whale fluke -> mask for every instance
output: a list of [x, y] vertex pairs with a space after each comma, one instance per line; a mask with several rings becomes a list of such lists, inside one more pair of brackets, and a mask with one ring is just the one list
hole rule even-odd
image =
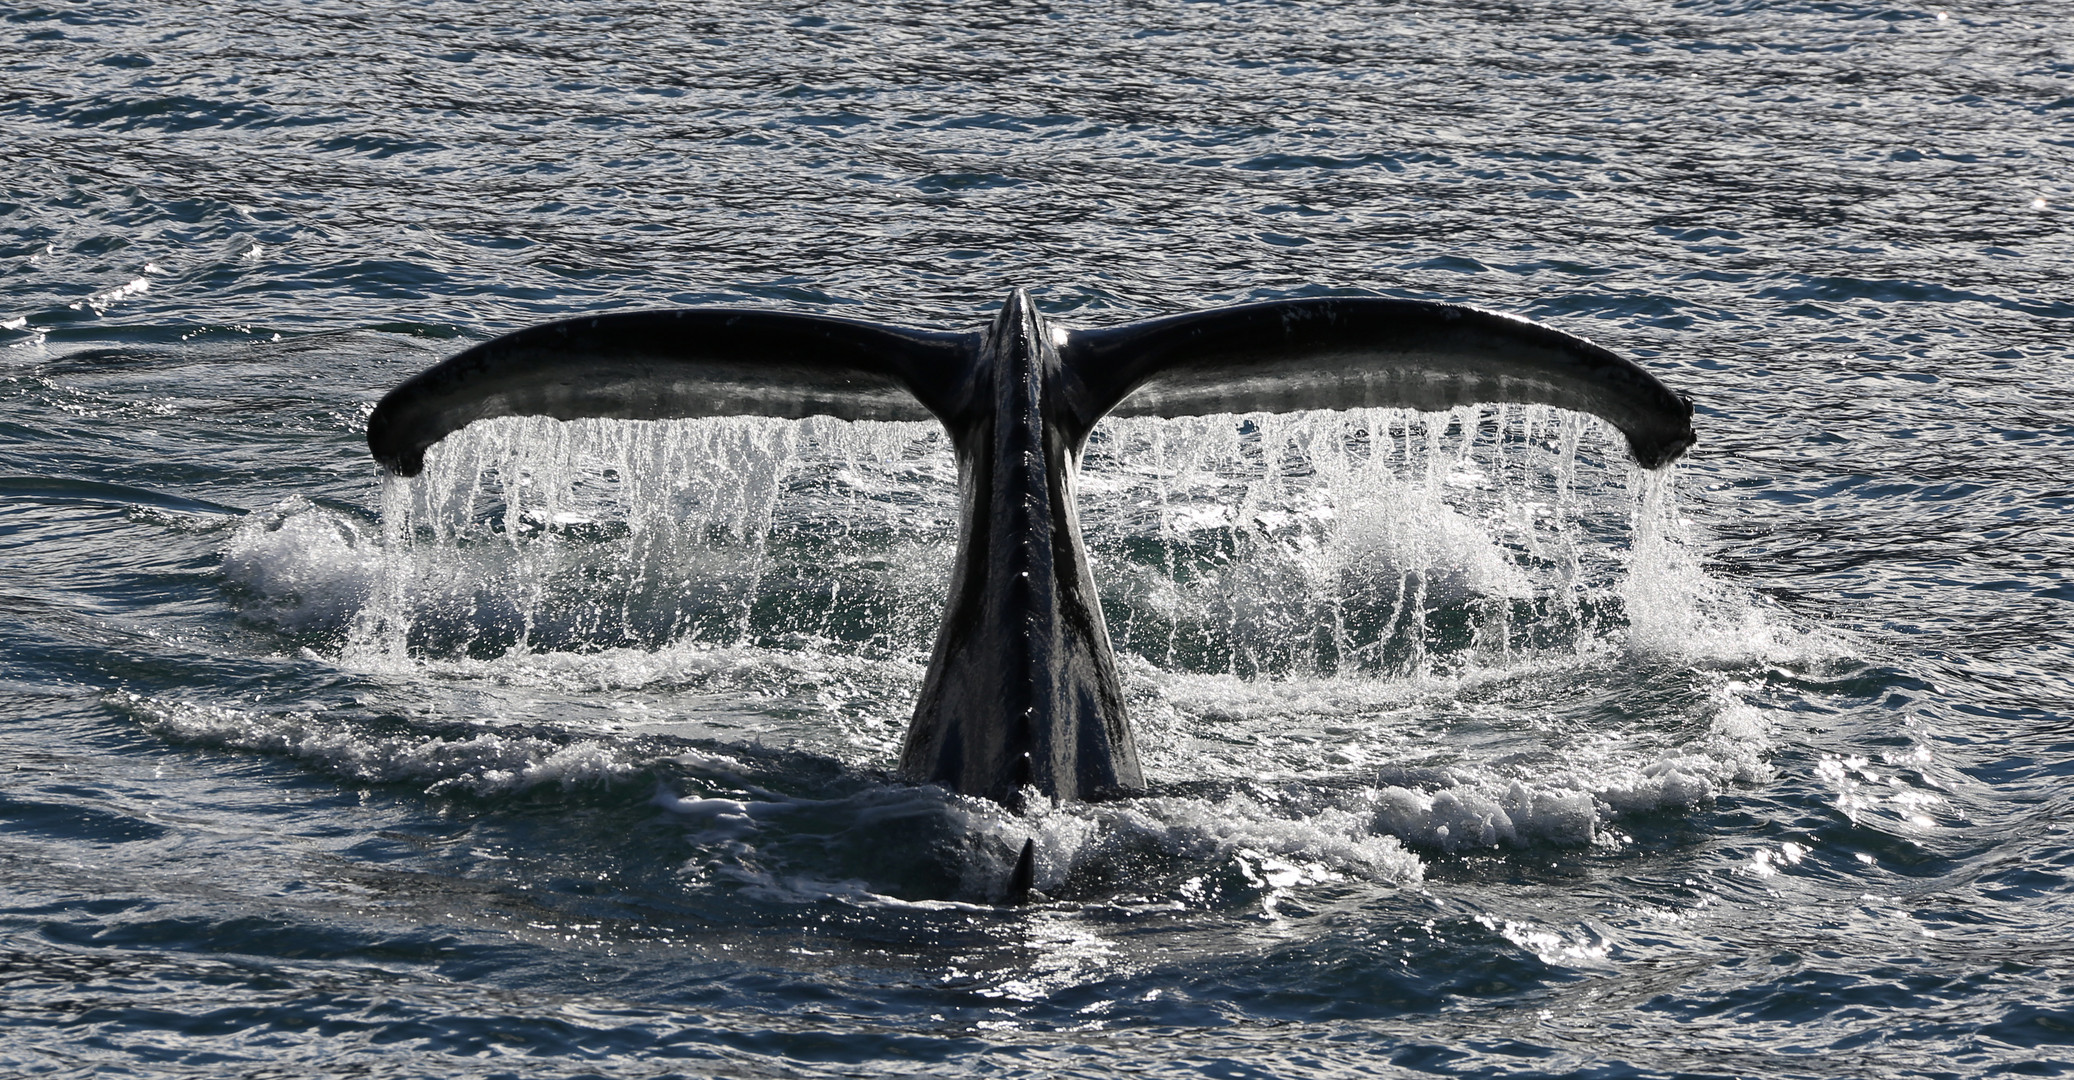
[[948, 431], [959, 466], [962, 510], [960, 538], [944, 615], [903, 751], [902, 776], [1013, 805], [1027, 787], [1055, 799], [1093, 798], [1145, 787], [1116, 669], [1078, 525], [1073, 485], [1086, 439], [1103, 415], [1164, 416], [1365, 407], [1435, 410], [1480, 402], [1543, 403], [1599, 416], [1623, 432], [1638, 463], [1659, 468], [1692, 446], [1691, 405], [1642, 368], [1588, 341], [1530, 321], [1459, 305], [1374, 298], [1314, 298], [1241, 305], [1095, 329], [1054, 329], [1019, 288], [986, 330], [966, 333], [923, 331], [820, 315], [714, 308], [582, 317], [528, 329], [475, 346], [413, 377], [385, 395], [368, 420], [369, 449], [388, 470], [414, 476], [429, 445], [475, 420], [514, 415], [651, 419], [750, 414], [890, 420], [937, 419]]
[[1543, 404], [1598, 415], [1623, 432], [1638, 463], [1653, 469], [1674, 460], [1693, 443], [1690, 406], [1644, 369], [1584, 339], [1521, 318], [1462, 305], [1377, 298], [1316, 298], [1241, 305], [1068, 334], [1061, 357], [1087, 389], [1076, 403], [1082, 425], [1089, 428], [1103, 416], [1171, 416], [1381, 407], [1439, 411], [1477, 403]]
[[829, 416], [852, 420], [926, 421], [947, 408], [981, 335], [912, 330], [828, 316], [754, 310], [708, 308], [621, 313], [564, 320], [515, 332], [470, 348], [404, 382], [385, 396], [369, 419], [367, 435], [372, 454], [390, 471], [410, 477], [420, 472], [424, 450], [475, 420], [509, 416], [654, 420], [726, 415]]

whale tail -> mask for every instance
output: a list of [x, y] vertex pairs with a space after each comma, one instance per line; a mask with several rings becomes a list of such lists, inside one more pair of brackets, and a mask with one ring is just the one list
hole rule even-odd
[[1462, 305], [1376, 298], [1318, 298], [1240, 305], [1067, 334], [1061, 356], [1088, 388], [1076, 418], [1088, 430], [1104, 415], [1161, 417], [1375, 407], [1438, 411], [1479, 403], [1543, 404], [1596, 415], [1622, 431], [1638, 464], [1653, 469], [1673, 461], [1694, 443], [1691, 405], [1644, 369], [1584, 339], [1525, 319]]
[[726, 415], [766, 415], [789, 418], [824, 415], [851, 420], [928, 420], [949, 406], [981, 335], [927, 332], [834, 317], [769, 311], [708, 308], [622, 313], [566, 320], [521, 330], [472, 347], [398, 385], [382, 398], [368, 420], [367, 437], [372, 455], [390, 472], [412, 477], [422, 469], [424, 451], [446, 436], [478, 420], [509, 416], [654, 420]]
[[370, 451], [391, 472], [415, 476], [429, 447], [475, 420], [517, 415], [581, 418], [660, 419], [731, 415], [940, 421], [960, 463], [961, 535], [943, 620], [903, 752], [904, 777], [1012, 804], [1030, 787], [1054, 799], [1088, 798], [1144, 788], [1112, 651], [1082, 544], [1073, 491], [1080, 455], [1095, 424], [1106, 415], [1177, 417], [1241, 412], [1386, 407], [1438, 410], [1484, 402], [1550, 405], [1600, 416], [1623, 433], [1637, 462], [1652, 469], [1674, 460], [1694, 443], [1691, 403], [1635, 364], [1581, 338], [1526, 320], [1460, 305], [1375, 298], [1315, 298], [1240, 305], [1095, 329], [1055, 330], [1018, 289], [988, 329], [965, 333], [924, 331], [828, 316], [714, 308], [601, 315], [533, 327], [472, 347], [400, 384], [380, 401], [367, 423]]

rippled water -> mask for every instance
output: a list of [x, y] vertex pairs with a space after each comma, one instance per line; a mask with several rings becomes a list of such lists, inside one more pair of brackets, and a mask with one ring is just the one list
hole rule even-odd
[[[1402, 1075], [1969, 1076], [2074, 1072], [2074, 679], [2069, 676], [2074, 347], [2074, 19], [2034, 1], [1913, 8], [1842, 2], [701, 6], [428, 2], [404, 7], [73, 3], [10, 10], [0, 33], [0, 923], [0, 1070], [12, 1075], [275, 1076]], [[975, 326], [1018, 284], [1060, 322], [1089, 326], [1230, 301], [1337, 291], [1469, 301], [1537, 317], [1636, 357], [1698, 401], [1701, 444], [1667, 481], [1631, 473], [1595, 424], [1527, 409], [1108, 423], [1087, 465], [1086, 520], [1153, 791], [1139, 799], [1008, 812], [891, 778], [949, 560], [951, 465], [928, 427], [817, 423], [487, 424], [440, 447], [424, 480], [383, 488], [360, 431], [385, 389], [468, 342], [570, 313], [694, 303], [773, 305], [950, 329]], [[1036, 837], [1040, 902], [997, 907], [1014, 851]]]

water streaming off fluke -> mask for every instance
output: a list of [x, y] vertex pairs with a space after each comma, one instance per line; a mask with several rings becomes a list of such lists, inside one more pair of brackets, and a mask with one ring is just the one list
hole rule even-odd
[[[1041, 861], [1056, 887], [1086, 835], [1191, 829], [1238, 814], [1308, 835], [1399, 837], [1440, 847], [1592, 842], [1610, 814], [1703, 803], [1726, 785], [1763, 779], [1766, 722], [1724, 686], [1626, 702], [1595, 689], [1602, 671], [1664, 652], [1745, 651], [1764, 617], [1700, 570], [1672, 497], [1674, 479], [1633, 470], [1612, 433], [1590, 419], [1537, 407], [1480, 407], [1433, 415], [1390, 410], [1105, 422], [1092, 439], [1081, 476], [1082, 518], [1151, 773], [1171, 794], [1125, 807], [1062, 807]], [[513, 764], [516, 743], [386, 746], [353, 760], [392, 761], [415, 784], [429, 760], [451, 760], [453, 774], [423, 777], [445, 789], [656, 775], [653, 746], [611, 740], [644, 731], [793, 748], [881, 776], [890, 767], [934, 629], [956, 532], [955, 467], [933, 425], [730, 418], [659, 423], [509, 419], [479, 424], [435, 447], [421, 477], [386, 480], [379, 524], [293, 500], [246, 524], [231, 541], [225, 568], [254, 595], [247, 613], [341, 654], [345, 664], [408, 681], [402, 695], [471, 721], [565, 697], [565, 739]], [[302, 727], [254, 735], [249, 717], [162, 709], [153, 724], [230, 744], [334, 754]], [[668, 780], [670, 806], [731, 807], [726, 790]], [[665, 695], [629, 713], [614, 697], [630, 691]], [[998, 824], [1003, 852], [1033, 822]], [[443, 675], [449, 697], [410, 679]], [[1523, 692], [1554, 707], [1507, 705]], [[1225, 792], [1171, 793], [1207, 781]], [[741, 694], [766, 704], [742, 715]]]
[[[1399, 675], [1556, 649], [1591, 649], [1618, 635], [1633, 472], [1597, 424], [1542, 408], [1476, 408], [1429, 416], [1395, 410], [1104, 422], [1091, 442], [1081, 478], [1082, 515], [1116, 647], [1171, 670], [1260, 675], [1365, 673]], [[512, 419], [480, 424], [433, 450], [421, 479], [387, 482], [382, 559], [351, 648], [431, 657], [659, 646], [677, 642], [813, 647], [871, 655], [908, 655], [927, 648], [956, 531], [955, 473], [940, 433], [931, 425], [732, 418], [662, 423]]]

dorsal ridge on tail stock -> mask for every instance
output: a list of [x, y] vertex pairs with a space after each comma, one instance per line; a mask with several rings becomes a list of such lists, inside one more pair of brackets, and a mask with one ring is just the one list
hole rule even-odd
[[1309, 298], [1238, 305], [1105, 327], [1058, 332], [1019, 288], [987, 329], [965, 333], [925, 331], [829, 316], [753, 309], [699, 308], [591, 316], [533, 327], [474, 346], [404, 382], [384, 397], [368, 419], [372, 455], [393, 473], [415, 475], [429, 446], [475, 420], [514, 415], [647, 419], [729, 415], [940, 421], [958, 459], [962, 521], [946, 607], [902, 755], [903, 777], [1013, 805], [1027, 787], [1054, 799], [1092, 799], [1144, 788], [1113, 653], [1078, 525], [1074, 485], [1085, 441], [1103, 415], [1172, 416], [1375, 407], [1439, 410], [1479, 403], [1544, 404], [1600, 416], [1622, 432], [1636, 461], [1649, 469], [1669, 464], [1693, 444], [1692, 406], [1645, 369], [1592, 343], [1539, 323], [1462, 305], [1365, 297]]

